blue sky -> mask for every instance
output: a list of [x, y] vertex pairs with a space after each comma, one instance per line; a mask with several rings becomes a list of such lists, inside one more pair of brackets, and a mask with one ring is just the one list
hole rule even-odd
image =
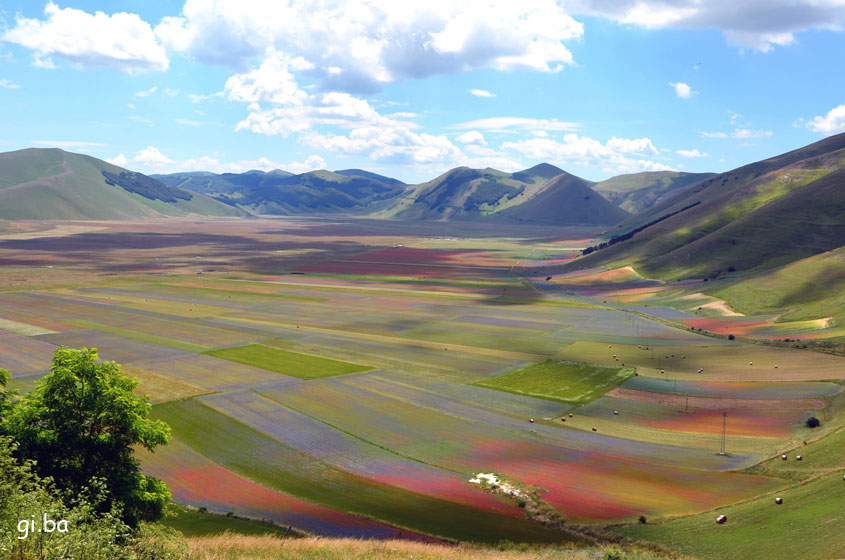
[[228, 171], [282, 168], [296, 173], [319, 168], [364, 168], [411, 182], [426, 180], [460, 164], [513, 171], [546, 161], [593, 181], [630, 172], [660, 170], [721, 171], [781, 153], [845, 130], [845, 31], [845, 3], [841, 0], [698, 1], [694, 0], [526, 0], [367, 2], [296, 2], [250, 0], [65, 2], [57, 3], [5, 0], [0, 5], [0, 150], [55, 146], [92, 155], [146, 173], [193, 170]]

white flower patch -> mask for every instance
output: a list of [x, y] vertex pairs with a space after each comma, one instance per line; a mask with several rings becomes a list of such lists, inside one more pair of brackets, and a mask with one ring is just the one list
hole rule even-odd
[[503, 482], [493, 473], [478, 473], [472, 478], [468, 482], [481, 485], [487, 485], [495, 491], [511, 497], [519, 498], [524, 497], [524, 493], [513, 485], [507, 482]]

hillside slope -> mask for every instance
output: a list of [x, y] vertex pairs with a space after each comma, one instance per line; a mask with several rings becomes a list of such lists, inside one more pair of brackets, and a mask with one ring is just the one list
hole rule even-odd
[[512, 174], [489, 168], [485, 169], [455, 168], [430, 181], [412, 187], [384, 214], [398, 219], [429, 220], [496, 220], [537, 224], [579, 225], [613, 225], [627, 218], [629, 214], [602, 198], [590, 188], [590, 183], [549, 164], [540, 165]]
[[196, 215], [209, 216], [244, 216], [244, 212], [203, 195], [167, 186], [144, 175], [131, 172], [93, 157], [64, 151], [59, 149], [32, 149], [0, 153], [0, 218], [11, 220], [40, 220], [63, 219], [79, 220], [98, 219], [130, 219]]
[[672, 171], [659, 171], [620, 175], [595, 184], [592, 188], [612, 203], [633, 214], [637, 214], [680, 194], [685, 188], [714, 176], [714, 173], [688, 173]]
[[568, 268], [583, 268], [603, 265], [616, 266], [633, 265], [646, 274], [659, 278], [712, 277], [736, 271], [770, 269], [842, 246], [845, 239], [845, 134], [840, 134], [795, 151], [721, 174], [691, 186], [680, 195], [630, 219], [610, 233], [615, 236], [629, 232], [635, 233], [632, 237], [596, 251], [571, 263]]
[[253, 171], [237, 174], [231, 173], [217, 174], [204, 172], [200, 173], [182, 173], [154, 176], [159, 180], [170, 186], [202, 192], [218, 200], [252, 212], [264, 214], [289, 215], [330, 212], [367, 213], [384, 201], [394, 198], [404, 190], [404, 184], [398, 180], [361, 170], [351, 169], [337, 172], [321, 170], [298, 174], [293, 174], [279, 170], [269, 172]]

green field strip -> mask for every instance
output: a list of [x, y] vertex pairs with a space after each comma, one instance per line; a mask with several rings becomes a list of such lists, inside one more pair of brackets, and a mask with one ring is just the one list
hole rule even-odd
[[[793, 480], [805, 480], [817, 475], [832, 472], [845, 471], [845, 428], [841, 428], [836, 431], [809, 443], [784, 452], [787, 456], [787, 461], [782, 460], [780, 455], [774, 457], [746, 470], [746, 472], [786, 478]], [[799, 462], [795, 457], [800, 454], [804, 459]]]
[[636, 369], [630, 366], [622, 367], [607, 366], [580, 362], [546, 360], [491, 378], [475, 383], [475, 385], [522, 395], [558, 401], [570, 404], [585, 404], [596, 399], [634, 375]]
[[[633, 525], [620, 529], [621, 533], [630, 538], [648, 540], [706, 560], [757, 560], [763, 558], [792, 558], [804, 560], [822, 560], [845, 557], [845, 542], [840, 529], [845, 521], [845, 482], [840, 471], [757, 498], [692, 516], [668, 520], [664, 522]], [[714, 521], [719, 514], [727, 515], [727, 523], [718, 526]], [[775, 505], [775, 496], [782, 497], [783, 505]]]
[[307, 450], [294, 449], [256, 430], [193, 399], [153, 406], [152, 416], [169, 424], [175, 437], [214, 462], [261, 485], [322, 506], [432, 535], [461, 540], [494, 543], [504, 539], [532, 542], [562, 542], [576, 540], [568, 534], [551, 530], [525, 520], [506, 517], [446, 500], [442, 500], [371, 481], [330, 466], [307, 455]]
[[90, 321], [81, 319], [66, 319], [65, 322], [78, 326], [98, 330], [125, 337], [162, 346], [198, 353], [208, 350], [208, 347], [199, 346], [194, 344], [157, 336], [118, 327], [104, 325]]
[[0, 318], [0, 330], [22, 335], [25, 336], [33, 336], [47, 334], [55, 334], [57, 331], [46, 329], [32, 325], [15, 321]]
[[305, 379], [311, 379], [369, 371], [375, 369], [374, 367], [356, 364], [255, 344], [238, 347], [205, 351], [204, 354], [230, 361], [282, 374]]
[[[444, 348], [443, 343], [395, 336], [389, 336], [351, 331], [341, 327], [333, 328], [328, 326], [322, 327], [315, 327], [298, 324], [294, 322], [277, 320], [273, 321], [227, 316], [219, 319], [258, 325], [263, 324], [287, 328], [296, 327], [302, 330], [326, 334], [340, 335], [380, 341], [403, 345], [412, 344], [429, 348]], [[448, 344], [446, 347], [463, 352], [510, 359], [535, 361], [548, 358], [547, 355], [496, 349], [464, 345]]]
[[219, 535], [227, 532], [236, 535], [244, 535], [261, 536], [269, 534], [278, 537], [294, 538], [299, 536], [299, 532], [295, 531], [288, 534], [287, 527], [281, 527], [249, 519], [232, 516], [227, 516], [206, 512], [202, 512], [173, 503], [168, 507], [167, 515], [159, 522], [163, 525], [177, 530], [186, 537], [198, 537]]
[[[489, 294], [480, 293], [467, 295], [461, 295], [448, 292], [429, 290], [407, 290], [399, 288], [388, 288], [384, 287], [374, 288], [363, 286], [340, 286], [328, 284], [309, 284], [290, 281], [270, 280], [257, 283], [263, 285], [275, 285], [294, 286], [300, 289], [309, 290], [318, 290], [345, 293], [359, 293], [363, 292], [372, 295], [385, 295], [424, 298], [433, 298], [466, 301], [476, 301], [480, 298], [489, 298]], [[371, 279], [377, 279], [374, 275]], [[247, 281], [254, 283], [256, 281]], [[313, 278], [309, 276], [305, 278]]]
[[268, 293], [231, 289], [223, 287], [206, 287], [184, 286], [173, 283], [156, 283], [151, 286], [160, 286], [177, 291], [191, 293], [217, 295], [230, 295], [247, 296], [261, 298], [282, 299], [286, 300], [299, 301], [324, 302], [331, 301], [330, 298], [294, 295], [290, 294]]

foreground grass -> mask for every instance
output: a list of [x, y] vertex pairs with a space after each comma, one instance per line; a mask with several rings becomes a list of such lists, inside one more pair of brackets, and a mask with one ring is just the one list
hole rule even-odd
[[280, 374], [309, 379], [368, 371], [375, 368], [320, 357], [253, 344], [239, 347], [208, 351], [205, 354], [226, 360], [275, 372]]
[[568, 361], [547, 360], [512, 371], [500, 376], [478, 382], [476, 385], [498, 390], [573, 404], [583, 404], [593, 401], [619, 385], [633, 375], [636, 370], [632, 367], [619, 367]]
[[512, 545], [495, 548], [485, 548], [466, 546], [450, 546], [418, 543], [405, 541], [372, 541], [352, 539], [322, 539], [318, 538], [286, 539], [270, 536], [246, 536], [225, 534], [215, 536], [192, 538], [188, 539], [191, 560], [409, 560], [623, 560], [667, 560], [671, 558], [682, 558], [629, 547], [538, 547]]

